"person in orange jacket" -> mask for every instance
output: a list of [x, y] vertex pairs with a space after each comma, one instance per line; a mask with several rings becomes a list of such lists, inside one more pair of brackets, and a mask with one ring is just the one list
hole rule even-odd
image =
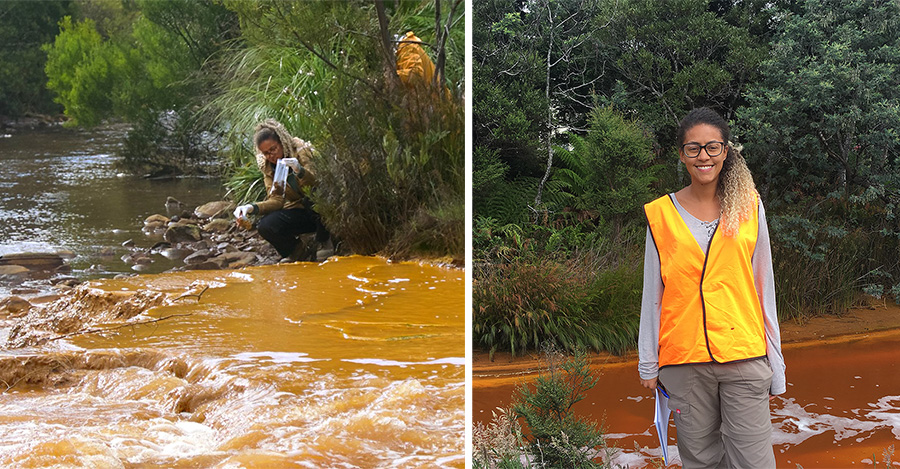
[[680, 158], [692, 180], [689, 186], [644, 205], [648, 223], [644, 270], [644, 281], [639, 338], [639, 372], [642, 385], [652, 390], [661, 385], [669, 394], [668, 406], [675, 415], [678, 450], [684, 468], [719, 467], [775, 468], [769, 405], [771, 397], [786, 392], [785, 369], [777, 317], [771, 249], [764, 209], [751, 175], [738, 148], [730, 143], [730, 130], [725, 120], [710, 108], [693, 109], [679, 124], [677, 139]]

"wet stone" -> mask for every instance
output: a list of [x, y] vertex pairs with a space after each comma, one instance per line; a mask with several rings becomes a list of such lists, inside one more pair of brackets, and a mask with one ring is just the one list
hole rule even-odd
[[148, 265], [152, 263], [153, 261], [151, 258], [142, 256], [140, 257], [135, 258], [135, 264], [140, 265]]
[[0, 300], [0, 318], [5, 317], [18, 317], [28, 312], [32, 305], [30, 302], [18, 296], [11, 296]]
[[183, 259], [188, 256], [193, 252], [192, 250], [183, 248], [167, 248], [160, 251], [160, 255], [168, 259], [173, 260]]
[[18, 276], [27, 275], [30, 271], [29, 269], [23, 266], [19, 265], [14, 265], [0, 265], [0, 276]]
[[218, 218], [211, 221], [203, 227], [203, 230], [209, 232], [217, 232], [219, 233], [227, 231], [231, 226], [231, 222], [225, 219]]
[[248, 252], [229, 252], [231, 253], [226, 253], [218, 257], [217, 259], [223, 259], [226, 264], [229, 268], [237, 268], [252, 265], [257, 259], [256, 253]]
[[165, 203], [166, 212], [169, 214], [173, 214], [180, 213], [187, 208], [185, 204], [171, 196], [168, 196]]
[[189, 265], [193, 265], [200, 264], [208, 260], [211, 256], [210, 250], [201, 250], [189, 255], [184, 258], [184, 263]]
[[11, 265], [23, 266], [29, 270], [52, 270], [64, 264], [64, 260], [58, 254], [52, 253], [18, 253], [16, 254], [8, 254], [0, 257], [0, 266]]
[[211, 260], [208, 260], [198, 264], [186, 265], [185, 268], [187, 270], [217, 270], [223, 268], [220, 264]]
[[152, 224], [154, 225], [158, 224], [161, 225], [165, 225], [169, 223], [170, 219], [162, 215], [156, 214], [151, 215], [144, 220], [144, 225], [146, 227]]
[[199, 228], [197, 225], [189, 224], [175, 224], [167, 229], [163, 237], [167, 241], [173, 243], [188, 241], [196, 241], [200, 240], [202, 236]]
[[229, 216], [236, 206], [231, 201], [213, 201], [196, 208], [194, 212], [195, 215], [200, 218], [224, 218]]

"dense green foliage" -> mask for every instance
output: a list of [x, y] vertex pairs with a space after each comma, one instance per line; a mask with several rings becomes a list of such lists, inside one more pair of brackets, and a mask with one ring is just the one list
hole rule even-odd
[[71, 0], [48, 1], [8, 1], [0, 2], [0, 116], [18, 117], [28, 113], [57, 113], [61, 110], [52, 102], [52, 96], [46, 87], [47, 79], [43, 71], [47, 56], [41, 49], [42, 45], [51, 41], [58, 31], [57, 23], [73, 9]]
[[763, 77], [748, 94], [749, 105], [737, 111], [750, 164], [770, 211], [777, 263], [782, 264], [778, 300], [787, 316], [802, 316], [812, 311], [839, 312], [854, 302], [861, 288], [874, 295], [900, 291], [900, 229], [894, 211], [900, 200], [900, 4], [881, 1], [806, 1], [802, 10], [788, 15], [778, 26], [769, 58], [763, 63]]
[[[674, 131], [679, 119], [693, 107], [712, 106], [732, 122], [733, 140], [741, 144], [765, 203], [775, 262], [776, 290], [780, 317], [801, 319], [815, 314], [840, 314], [859, 302], [863, 294], [900, 296], [900, 227], [895, 213], [900, 197], [900, 5], [891, 1], [815, 0], [795, 2], [677, 0], [673, 2], [548, 0], [544, 2], [480, 2], [474, 5], [473, 162], [475, 284], [473, 288], [475, 344], [491, 351], [523, 352], [548, 339], [569, 350], [581, 346], [617, 351], [633, 346], [639, 317], [644, 219], [640, 206], [656, 196], [678, 189], [688, 182], [674, 151]], [[592, 27], [567, 29], [563, 17]], [[583, 95], [577, 102], [565, 99], [573, 86]], [[591, 59], [585, 60], [581, 47], [589, 47]], [[572, 40], [555, 42], [564, 31]], [[592, 265], [592, 259], [607, 259], [602, 265]]]
[[236, 17], [216, 2], [142, 0], [134, 3], [105, 1], [79, 3], [78, 15], [65, 17], [59, 24], [59, 33], [51, 43], [46, 45], [48, 86], [55, 94], [55, 100], [63, 106], [68, 120], [67, 125], [95, 126], [110, 118], [123, 120], [135, 125], [127, 138], [124, 153], [126, 165], [136, 170], [197, 170], [213, 159], [213, 142], [207, 132], [216, 130], [216, 123], [201, 121], [197, 111], [217, 89], [214, 67], [208, 65], [225, 44], [237, 37]]
[[[55, 40], [46, 46], [48, 85], [73, 125], [93, 126], [112, 118], [133, 124], [124, 148], [126, 165], [141, 171], [201, 171], [222, 173], [234, 199], [242, 203], [263, 197], [263, 189], [250, 138], [257, 123], [269, 117], [281, 121], [292, 134], [311, 142], [317, 150], [310, 169], [317, 175], [318, 188], [310, 195], [327, 226], [353, 252], [464, 258], [464, 233], [463, 4], [461, 0], [380, 2], [366, 1], [319, 2], [224, 0], [133, 1], [78, 2], [77, 14], [63, 18]], [[395, 50], [406, 31], [415, 31], [435, 66], [435, 77], [430, 82], [407, 86], [398, 75]]]
[[[232, 147], [232, 162], [238, 170], [234, 185], [243, 200], [259, 196], [239, 181], [257, 173], [247, 131], [264, 116], [279, 119], [292, 133], [314, 142], [319, 154], [312, 164], [320, 185], [312, 197], [329, 228], [356, 252], [364, 253], [387, 252], [401, 257], [413, 254], [464, 257], [464, 128], [461, 88], [463, 57], [459, 3], [402, 2], [384, 8], [385, 24], [380, 23], [376, 4], [365, 2], [317, 2], [295, 9], [295, 2], [266, 2], [231, 1], [226, 3], [241, 18], [242, 32], [248, 42], [225, 63], [226, 90], [208, 108], [217, 119], [235, 124], [225, 134]], [[394, 68], [393, 38], [385, 42], [383, 33], [400, 34], [413, 29], [437, 62], [443, 54], [447, 57], [441, 80], [419, 89], [401, 85]], [[450, 36], [436, 37], [435, 15], [440, 13], [440, 24], [449, 28]]]

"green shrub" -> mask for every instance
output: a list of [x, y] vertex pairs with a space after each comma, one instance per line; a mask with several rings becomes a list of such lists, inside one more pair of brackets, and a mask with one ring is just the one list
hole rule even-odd
[[[251, 197], [258, 192], [251, 186], [253, 151], [249, 138], [255, 123], [265, 118], [276, 118], [293, 134], [311, 142], [317, 150], [310, 164], [319, 184], [310, 195], [327, 228], [351, 251], [363, 254], [378, 253], [396, 257], [416, 256], [465, 258], [465, 208], [464, 115], [459, 83], [448, 80], [461, 79], [460, 24], [455, 22], [445, 49], [438, 49], [433, 41], [435, 13], [434, 4], [385, 4], [390, 31], [415, 28], [432, 58], [446, 51], [446, 79], [435, 86], [412, 89], [402, 85], [394, 74], [385, 72], [395, 66], [382, 51], [381, 28], [376, 11], [378, 5], [362, 7], [342, 2], [307, 2], [301, 8], [290, 2], [266, 3], [231, 1], [225, 3], [248, 23], [241, 31], [251, 44], [238, 50], [223, 64], [225, 92], [206, 108], [213, 120], [229, 124], [226, 134], [234, 170], [229, 186], [237, 197]], [[447, 9], [443, 9], [441, 22], [449, 21]], [[346, 35], [347, 29], [360, 34]]]
[[586, 393], [599, 383], [599, 377], [592, 373], [585, 353], [578, 351], [572, 356], [565, 358], [551, 346], [544, 354], [548, 364], [547, 370], [536, 378], [533, 387], [526, 384], [517, 387], [512, 407], [517, 416], [525, 421], [528, 431], [526, 438], [531, 455], [538, 467], [555, 468], [597, 468], [610, 467], [610, 461], [616, 450], [607, 446], [603, 430], [596, 422], [585, 420], [574, 413], [573, 406], [586, 397]]
[[587, 282], [581, 277], [572, 275], [566, 265], [550, 260], [533, 260], [517, 259], [505, 264], [484, 266], [473, 285], [473, 302], [475, 306], [473, 332], [476, 343], [488, 349], [492, 355], [500, 347], [508, 350], [514, 355], [539, 346], [546, 341], [559, 343], [566, 350], [588, 346], [589, 320], [585, 311]]

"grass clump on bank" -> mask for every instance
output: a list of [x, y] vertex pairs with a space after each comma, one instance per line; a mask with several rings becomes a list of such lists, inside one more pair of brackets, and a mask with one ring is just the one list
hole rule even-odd
[[[476, 237], [477, 245], [497, 244], [493, 252], [496, 257], [476, 262], [473, 289], [473, 332], [475, 344], [493, 353], [499, 350], [515, 355], [538, 349], [545, 342], [553, 343], [563, 350], [573, 352], [579, 349], [603, 350], [621, 354], [632, 348], [638, 334], [642, 276], [642, 243], [634, 243], [641, 238], [634, 229], [619, 235], [616, 242], [597, 240], [591, 247], [578, 249], [568, 252], [567, 243], [554, 233], [546, 237], [546, 242], [554, 246], [555, 255], [535, 245], [540, 236], [507, 227], [508, 241], [497, 241], [492, 238], [502, 235], [502, 230], [489, 231], [482, 222], [482, 229]], [[517, 240], [529, 242], [518, 249], [510, 247]]]

